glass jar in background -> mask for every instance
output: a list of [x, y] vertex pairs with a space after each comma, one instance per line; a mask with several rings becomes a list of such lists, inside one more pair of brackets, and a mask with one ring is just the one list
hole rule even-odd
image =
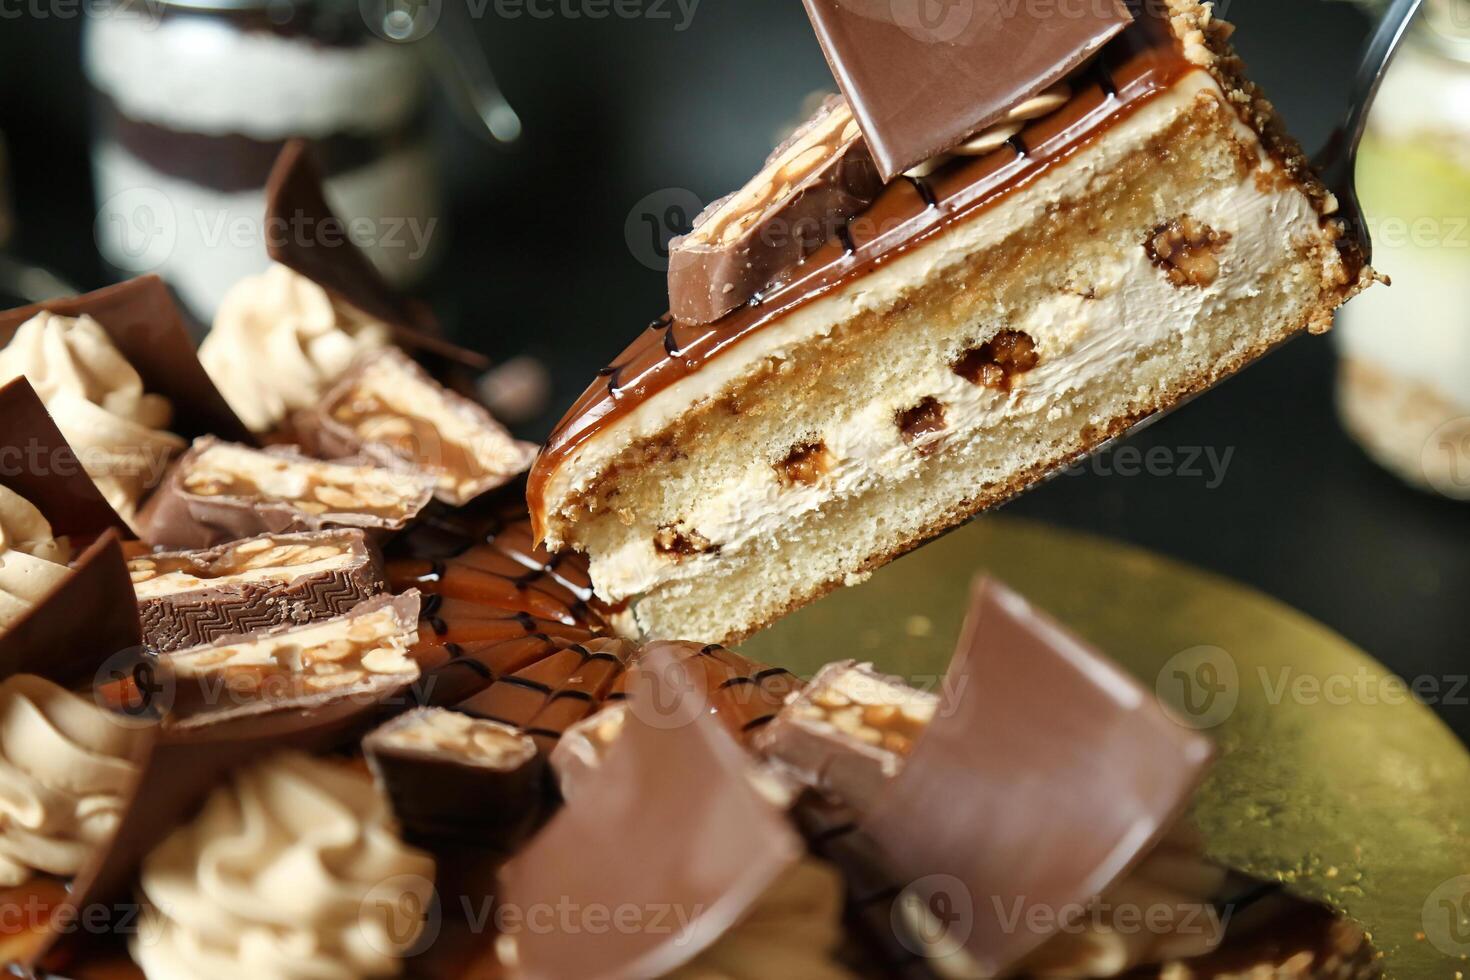
[[1470, 0], [1431, 0], [1387, 76], [1371, 114], [1358, 165], [1358, 185], [1374, 243], [1374, 268], [1392, 279], [1392, 287], [1375, 286], [1343, 309], [1336, 333], [1341, 356], [1338, 392], [1339, 411], [1346, 427], [1374, 459], [1410, 483], [1452, 498], [1470, 500]]
[[263, 187], [272, 162], [288, 137], [308, 137], [328, 176], [328, 194], [341, 218], [361, 219], [353, 236], [391, 280], [404, 285], [426, 272], [441, 198], [428, 133], [428, 79], [415, 45], [392, 43], [370, 29], [356, 0], [126, 0], [88, 20], [84, 41], [85, 71], [97, 98], [93, 166], [99, 208], [97, 239], [105, 259], [127, 274], [156, 271], [170, 281], [193, 312], [207, 321], [229, 285], [264, 268]]

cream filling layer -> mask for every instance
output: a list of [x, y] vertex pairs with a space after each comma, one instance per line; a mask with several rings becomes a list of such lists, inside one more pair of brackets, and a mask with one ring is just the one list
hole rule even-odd
[[[815, 486], [788, 486], [773, 478], [771, 461], [757, 460], [715, 496], [692, 503], [686, 521], [726, 557], [801, 520], [803, 516], [834, 499], [856, 496], [881, 484], [901, 480], [924, 464], [916, 446], [940, 439], [962, 440], [970, 433], [1019, 416], [1056, 417], [1070, 395], [1124, 370], [1141, 350], [1200, 331], [1211, 315], [1263, 290], [1283, 251], [1323, 236], [1319, 216], [1308, 198], [1289, 184], [1250, 174], [1240, 181], [1219, 185], [1188, 205], [1189, 216], [1233, 237], [1219, 250], [1220, 273], [1208, 287], [1177, 287], [1152, 263], [1141, 242], [1124, 249], [1092, 273], [1093, 298], [1060, 292], [1019, 320], [993, 326], [1024, 331], [1035, 340], [1040, 361], [1033, 370], [1017, 376], [1011, 393], [975, 385], [954, 373], [947, 363], [935, 363], [899, 390], [887, 390], [853, 416], [827, 425], [820, 434], [834, 465]], [[643, 404], [620, 424], [582, 447], [553, 473], [546, 499], [556, 501], [581, 488], [631, 441], [654, 434], [770, 357], [776, 360], [860, 314], [890, 306], [910, 288], [1040, 220], [1058, 200], [1086, 197], [1091, 187], [1203, 99], [1225, 100], [1222, 91], [1206, 72], [1190, 74], [1026, 192], [1015, 195], [931, 243], [852, 283], [840, 292], [807, 305]], [[705, 576], [716, 554], [688, 556], [678, 560], [657, 553], [650, 533], [623, 539], [611, 550], [592, 554], [591, 573], [600, 597], [616, 602], [666, 584]], [[893, 415], [932, 395], [945, 406], [946, 429], [909, 444], [900, 437]], [[1263, 151], [1257, 174], [1274, 174], [1278, 165]], [[1238, 122], [1238, 137], [1248, 145], [1260, 143], [1253, 131]]]

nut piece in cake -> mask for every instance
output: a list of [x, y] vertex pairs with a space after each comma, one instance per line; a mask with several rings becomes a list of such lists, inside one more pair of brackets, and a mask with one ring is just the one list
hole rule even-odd
[[407, 654], [418, 633], [419, 594], [411, 592], [396, 597], [379, 596], [360, 604], [344, 616], [305, 625], [273, 629], [244, 636], [228, 637], [163, 656], [159, 662], [167, 681], [175, 685], [174, 702], [168, 722], [173, 728], [193, 728], [238, 717], [314, 706], [350, 697], [375, 702], [419, 678], [419, 665]]
[[938, 708], [938, 696], [906, 685], [901, 678], [876, 672], [871, 665], [842, 660], [823, 667], [805, 688], [792, 694], [776, 717], [755, 737], [755, 748], [780, 763], [803, 783], [836, 797], [861, 812], [881, 793], [888, 780], [896, 775]]
[[359, 602], [384, 590], [379, 557], [359, 529], [340, 528], [298, 534], [264, 535], [205, 550], [154, 553], [131, 559], [128, 564], [148, 647], [157, 653], [204, 644], [223, 636], [245, 634], [290, 623], [301, 624], [346, 613]]
[[1165, 273], [1170, 283], [1179, 288], [1204, 288], [1213, 284], [1221, 273], [1220, 253], [1232, 237], [1231, 233], [1216, 230], [1187, 215], [1159, 225], [1144, 245], [1150, 260]]
[[433, 481], [421, 475], [362, 464], [313, 460], [288, 447], [258, 450], [204, 436], [174, 467], [167, 480], [147, 505], [140, 519], [142, 536], [151, 544], [179, 548], [204, 548], [233, 539], [271, 532], [313, 531], [330, 527], [357, 527], [373, 533], [400, 530], [420, 512], [432, 496]]
[[383, 467], [421, 473], [433, 479], [437, 498], [458, 506], [513, 479], [528, 468], [538, 447], [515, 439], [482, 406], [442, 386], [401, 350], [389, 349], [361, 357], [313, 410], [298, 414], [294, 422], [302, 439], [314, 452], [326, 458], [363, 457]]
[[377, 780], [386, 791], [402, 824], [417, 835], [444, 836], [509, 847], [526, 831], [542, 808], [545, 771], [544, 762], [533, 739], [512, 726], [440, 708], [421, 708], [386, 723], [364, 739], [363, 748]]

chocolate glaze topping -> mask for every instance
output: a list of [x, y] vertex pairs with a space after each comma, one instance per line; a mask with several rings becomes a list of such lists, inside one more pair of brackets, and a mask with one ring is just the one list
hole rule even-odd
[[985, 156], [957, 158], [924, 179], [893, 180], [867, 211], [849, 220], [840, 233], [789, 271], [785, 277], [749, 304], [710, 324], [693, 325], [665, 316], [655, 321], [600, 375], [557, 425], [531, 472], [528, 493], [532, 514], [541, 514], [545, 482], [563, 459], [592, 437], [654, 395], [699, 370], [707, 362], [801, 306], [825, 296], [976, 215], [1039, 178], [1197, 68], [1185, 59], [1165, 22], [1152, 13], [1142, 13], [1112, 41], [1074, 82], [1072, 99], [1054, 113], [1029, 123], [1012, 143]]

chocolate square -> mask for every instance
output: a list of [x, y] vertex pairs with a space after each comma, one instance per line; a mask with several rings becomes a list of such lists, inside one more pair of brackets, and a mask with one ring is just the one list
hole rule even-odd
[[884, 180], [891, 180], [917, 164], [953, 147], [1080, 66], [1133, 19], [1121, 0], [1085, 0], [1077, 4], [1036, 3], [1021, 0], [803, 0], [833, 74], [852, 107]]

